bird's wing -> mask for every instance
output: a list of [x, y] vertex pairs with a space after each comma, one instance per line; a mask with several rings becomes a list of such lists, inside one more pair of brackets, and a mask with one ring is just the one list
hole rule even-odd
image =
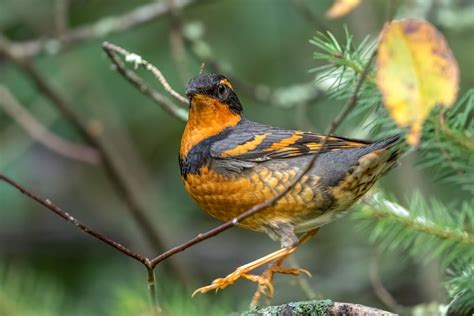
[[[248, 121], [238, 126], [224, 139], [214, 144], [211, 149], [211, 154], [214, 158], [253, 162], [257, 162], [266, 161], [272, 159], [282, 159], [317, 153], [321, 148], [324, 136], [317, 133], [280, 129]], [[320, 152], [325, 152], [359, 147], [371, 144], [371, 142], [356, 140], [333, 136], [329, 136]]]

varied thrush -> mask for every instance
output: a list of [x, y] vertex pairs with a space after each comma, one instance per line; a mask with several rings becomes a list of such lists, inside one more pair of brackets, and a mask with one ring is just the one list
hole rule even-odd
[[[316, 152], [321, 151], [313, 166], [290, 191], [273, 206], [262, 210], [239, 223], [240, 227], [266, 233], [273, 239], [280, 241], [282, 249], [239, 268], [224, 278], [217, 279], [210, 285], [199, 289], [194, 293], [223, 289], [241, 277], [257, 282], [259, 286], [253, 302], [257, 302], [262, 292], [271, 298], [273, 292], [272, 281], [273, 273], [284, 273], [296, 275], [306, 270], [298, 269], [285, 269], [280, 266], [283, 260], [295, 250], [297, 246], [316, 232], [319, 227], [332, 221], [346, 212], [348, 208], [370, 189], [377, 179], [396, 164], [399, 153], [395, 148], [399, 135], [372, 142], [328, 135], [324, 148], [320, 149], [324, 136], [317, 133], [282, 129], [258, 123], [245, 118], [240, 101], [228, 79], [221, 74], [203, 74], [191, 79], [186, 88], [186, 94], [190, 101], [189, 117], [181, 141], [179, 156], [180, 171], [185, 188], [195, 202], [210, 215], [222, 221], [229, 221], [254, 206], [271, 198], [280, 192], [300, 174]], [[251, 270], [268, 263], [272, 263], [262, 276], [250, 275]], [[306, 233], [302, 239], [298, 240], [296, 233]]]

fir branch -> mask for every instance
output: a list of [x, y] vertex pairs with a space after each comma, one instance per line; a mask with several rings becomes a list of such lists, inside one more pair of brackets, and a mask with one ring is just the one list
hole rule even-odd
[[[330, 99], [339, 100], [343, 100], [347, 98], [353, 90], [356, 83], [355, 80], [360, 72], [360, 64], [364, 64], [371, 54], [373, 54], [377, 45], [377, 41], [367, 37], [358, 44], [354, 43], [352, 36], [346, 28], [344, 41], [339, 42], [330, 32], [324, 33], [318, 33], [310, 42], [318, 48], [318, 51], [314, 53], [314, 58], [320, 61], [324, 61], [325, 65], [310, 70], [316, 73], [316, 83], [320, 86], [328, 90], [327, 94]], [[381, 95], [375, 83], [375, 65], [369, 69], [368, 77], [361, 89], [358, 98], [358, 107], [354, 110], [348, 118], [353, 121], [362, 122], [362, 127], [368, 130], [375, 138], [381, 138], [401, 132], [400, 128], [397, 128], [387, 111], [382, 105], [382, 100]]]
[[432, 113], [423, 127], [422, 136], [421, 151], [418, 162], [420, 167], [425, 168], [431, 167], [436, 170], [437, 179], [445, 182], [457, 184], [463, 189], [470, 192], [474, 192], [474, 121], [471, 114], [474, 113], [474, 89], [470, 89], [464, 96], [460, 98], [452, 108], [446, 109], [439, 108]]
[[405, 249], [418, 258], [430, 259], [437, 257], [441, 258], [446, 267], [455, 262], [469, 262], [474, 256], [474, 217], [471, 211], [474, 203], [466, 203], [462, 206], [458, 216], [453, 218], [450, 210], [439, 202], [433, 200], [429, 205], [418, 193], [413, 199], [408, 210], [395, 202], [389, 201], [381, 193], [377, 193], [366, 199], [361, 209], [355, 216], [359, 219], [363, 219], [366, 223], [373, 227], [372, 232], [372, 239], [378, 241], [382, 246], [392, 249]]
[[459, 311], [463, 313], [468, 314], [469, 310], [472, 310], [474, 305], [474, 263], [472, 263], [464, 267], [458, 267], [454, 268], [449, 271], [452, 276], [452, 278], [447, 282], [446, 286], [449, 294], [452, 299], [449, 305], [451, 310]]

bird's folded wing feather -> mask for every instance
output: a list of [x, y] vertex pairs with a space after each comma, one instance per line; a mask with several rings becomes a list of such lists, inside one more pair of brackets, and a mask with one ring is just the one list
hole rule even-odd
[[[215, 143], [211, 149], [211, 154], [214, 158], [223, 159], [229, 159], [253, 162], [266, 161], [272, 159], [281, 159], [294, 157], [311, 154], [318, 152], [324, 139], [324, 136], [316, 133], [280, 129], [254, 123], [235, 129], [223, 140]], [[332, 136], [329, 136], [321, 152], [335, 151], [341, 149], [361, 147], [370, 144], [370, 142], [355, 140]]]

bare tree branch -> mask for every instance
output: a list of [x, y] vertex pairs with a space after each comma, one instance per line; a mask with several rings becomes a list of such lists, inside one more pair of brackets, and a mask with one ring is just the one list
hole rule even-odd
[[[150, 22], [159, 17], [170, 13], [170, 6], [165, 2], [159, 2], [155, 1], [138, 7], [122, 15], [103, 18], [96, 22], [91, 24], [81, 26], [66, 32], [61, 36], [57, 38], [47, 38], [31, 40], [17, 43], [12, 43], [11, 49], [17, 57], [32, 57], [40, 54], [44, 52], [57, 53], [65, 49], [70, 47], [74, 44], [78, 44], [91, 39], [101, 38], [112, 33], [122, 32], [130, 29]], [[176, 8], [184, 8], [196, 2], [195, 0], [176, 0]]]
[[6, 87], [0, 85], [0, 106], [8, 114], [33, 138], [48, 148], [57, 153], [68, 158], [91, 164], [98, 164], [100, 161], [100, 157], [97, 150], [88, 146], [71, 142], [60, 137], [50, 131], [42, 124], [30, 113], [18, 101]]
[[54, 13], [55, 21], [56, 35], [58, 38], [62, 38], [66, 32], [68, 28], [69, 8], [69, 4], [70, 6], [69, 0], [55, 0], [55, 15]]
[[147, 70], [151, 72], [159, 81], [166, 91], [172, 96], [181, 102], [185, 104], [189, 104], [188, 99], [177, 92], [171, 87], [164, 76], [158, 68], [154, 65], [150, 63], [139, 55], [134, 53], [131, 53], [119, 46], [108, 42], [104, 42], [103, 47], [106, 51], [111, 52], [117, 53], [125, 57], [125, 60], [134, 64], [135, 68], [142, 66]]
[[134, 63], [137, 67], [141, 65], [153, 73], [165, 89], [168, 92], [182, 102], [188, 104], [188, 100], [183, 96], [173, 90], [160, 71], [156, 66], [152, 65], [137, 54], [131, 53], [121, 47], [111, 43], [103, 42], [102, 47], [116, 67], [118, 72], [141, 92], [149, 97], [156, 103], [161, 106], [164, 110], [176, 118], [182, 121], [186, 121], [188, 116], [187, 110], [180, 107], [158, 92], [147, 85], [143, 79], [135, 72], [125, 66], [121, 60], [117, 58], [116, 54], [122, 55], [125, 59], [127, 61]]
[[386, 306], [392, 310], [398, 310], [399, 305], [395, 299], [388, 290], [384, 286], [379, 274], [379, 257], [378, 253], [374, 250], [371, 255], [368, 268], [369, 276], [372, 287], [378, 299]]
[[10, 48], [8, 41], [4, 38], [0, 38], [0, 55], [2, 54], [15, 64], [25, 73], [36, 86], [39, 92], [48, 98], [51, 102], [77, 129], [83, 138], [96, 148], [100, 155], [106, 172], [115, 188], [118, 192], [118, 195], [124, 199], [132, 216], [142, 229], [149, 243], [156, 249], [164, 249], [165, 247], [161, 237], [151, 224], [151, 220], [149, 220], [139, 198], [130, 186], [128, 182], [128, 174], [125, 174], [118, 166], [113, 155], [102, 141], [99, 135], [85, 123], [75, 111], [73, 106], [50, 86], [43, 76], [29, 60], [16, 55]]
[[154, 267], [152, 267], [148, 258], [131, 250], [119, 243], [105, 236], [78, 220], [69, 213], [58, 206], [48, 199], [43, 198], [33, 193], [16, 182], [9, 178], [1, 174], [0, 175], [0, 180], [10, 185], [28, 197], [56, 214], [68, 222], [74, 225], [83, 232], [99, 240], [124, 254], [125, 255], [141, 263], [146, 267], [148, 275], [148, 285], [152, 303], [156, 311], [157, 312], [161, 310], [158, 304], [155, 287], [155, 283]]
[[169, 35], [171, 52], [175, 62], [182, 85], [186, 84], [190, 76], [187, 69], [188, 63], [186, 59], [186, 49], [182, 32], [183, 24], [183, 20], [181, 10], [176, 4], [176, 0], [167, 0], [171, 9], [170, 14], [170, 28]]
[[116, 249], [126, 255], [146, 265], [147, 265], [147, 258], [141, 255], [130, 250], [121, 244], [101, 234], [96, 231], [75, 218], [68, 212], [56, 205], [51, 201], [49, 199], [43, 198], [33, 193], [19, 184], [13, 180], [1, 174], [0, 175], [0, 179], [16, 189], [31, 199], [47, 208], [48, 209], [65, 220], [76, 226], [78, 228], [85, 233], [90, 235]]

